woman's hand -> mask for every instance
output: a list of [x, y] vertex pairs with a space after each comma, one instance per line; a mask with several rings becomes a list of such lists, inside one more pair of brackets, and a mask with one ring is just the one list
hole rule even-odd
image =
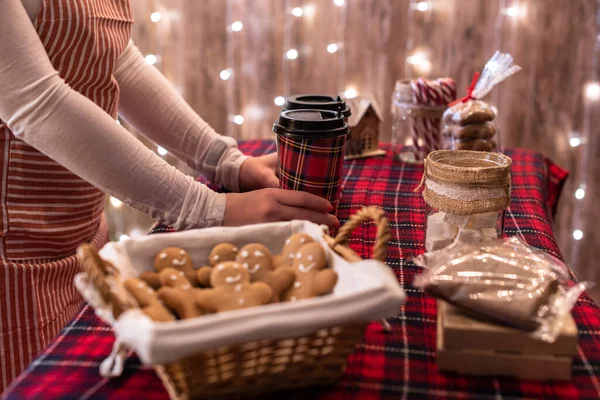
[[335, 216], [328, 214], [332, 209], [331, 203], [320, 197], [304, 192], [279, 189], [263, 189], [241, 194], [232, 193], [226, 194], [226, 205], [223, 226], [236, 226], [266, 222], [287, 221], [296, 219], [303, 220], [308, 220], [320, 225], [326, 225], [334, 229], [339, 227], [339, 222]]
[[279, 188], [279, 181], [275, 173], [277, 166], [277, 153], [272, 153], [267, 155], [258, 157], [252, 157], [243, 162], [240, 168], [239, 175], [239, 185], [241, 191], [248, 191], [266, 188]]

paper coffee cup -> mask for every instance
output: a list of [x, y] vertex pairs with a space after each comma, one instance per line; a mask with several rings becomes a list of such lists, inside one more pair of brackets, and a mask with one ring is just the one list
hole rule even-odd
[[327, 199], [334, 207], [332, 214], [336, 215], [342, 191], [342, 173], [344, 157], [344, 148], [349, 129], [342, 113], [325, 110], [304, 109], [283, 111], [272, 129], [277, 135], [277, 149], [280, 186], [284, 189], [308, 192]]

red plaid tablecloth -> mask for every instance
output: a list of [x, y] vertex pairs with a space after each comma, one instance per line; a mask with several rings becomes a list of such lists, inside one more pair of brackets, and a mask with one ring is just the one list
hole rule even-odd
[[[317, 398], [326, 399], [477, 398], [503, 399], [510, 398], [600, 398], [600, 314], [596, 305], [585, 295], [580, 298], [573, 311], [579, 330], [579, 353], [574, 361], [572, 382], [538, 383], [505, 378], [477, 378], [437, 372], [435, 351], [436, 325], [436, 303], [434, 299], [413, 288], [411, 283], [419, 268], [406, 261], [407, 257], [423, 252], [424, 203], [420, 195], [412, 192], [420, 180], [423, 168], [394, 161], [388, 151], [388, 156], [347, 162], [345, 166], [343, 195], [339, 215], [342, 221], [362, 206], [377, 205], [387, 212], [393, 230], [387, 262], [394, 270], [409, 299], [396, 318], [390, 320], [392, 332], [384, 333], [379, 323], [371, 323], [366, 330], [364, 340], [349, 359], [345, 375], [337, 386], [279, 393], [273, 399], [300, 399]], [[110, 353], [113, 342], [111, 331], [94, 317], [92, 310], [86, 306], [52, 344], [18, 379], [7, 394], [7, 399], [104, 398], [125, 399], [166, 399], [167, 395], [155, 373], [142, 367], [134, 356], [128, 360], [122, 377], [111, 380], [102, 379], [98, 373], [99, 363]], [[542, 155], [528, 150], [506, 150], [513, 159], [513, 199], [506, 218], [506, 234], [522, 236], [527, 242], [556, 256], [560, 256], [549, 221], [547, 184], [549, 169]], [[367, 258], [374, 243], [375, 226], [366, 224], [356, 231], [349, 245]], [[253, 141], [239, 146], [247, 153], [257, 155], [274, 150], [274, 143]]]

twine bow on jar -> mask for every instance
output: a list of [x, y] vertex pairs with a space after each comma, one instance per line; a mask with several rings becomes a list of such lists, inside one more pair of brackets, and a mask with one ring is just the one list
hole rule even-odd
[[470, 215], [504, 210], [510, 205], [511, 191], [511, 183], [510, 168], [512, 161], [508, 156], [498, 153], [492, 153], [462, 150], [438, 150], [430, 153], [424, 161], [424, 172], [420, 185], [415, 189], [415, 193], [423, 187], [423, 197], [428, 205], [440, 211], [457, 215]]

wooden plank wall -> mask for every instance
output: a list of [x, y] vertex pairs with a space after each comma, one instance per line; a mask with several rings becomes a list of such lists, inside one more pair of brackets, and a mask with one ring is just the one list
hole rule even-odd
[[[594, 0], [434, 0], [427, 12], [409, 11], [409, 0], [346, 0], [346, 7], [338, 7], [330, 0], [134, 0], [135, 23], [133, 38], [143, 52], [160, 54], [161, 62], [157, 64], [199, 114], [219, 132], [241, 139], [272, 137], [271, 128], [279, 110], [272, 100], [279, 95], [314, 92], [335, 94], [353, 86], [360, 94], [374, 97], [384, 113], [383, 140], [390, 140], [390, 98], [395, 80], [418, 73], [405, 63], [408, 48], [427, 50], [432, 64], [430, 77], [447, 76], [455, 78], [462, 93], [474, 74], [497, 49], [511, 53], [524, 70], [497, 88], [490, 100], [498, 106], [502, 145], [538, 149], [572, 173], [563, 195], [555, 229], [564, 254], [581, 277], [600, 281], [600, 270], [594, 266], [594, 252], [600, 245], [600, 232], [594, 225], [600, 222], [600, 210], [592, 204], [599, 193], [598, 156], [600, 149], [598, 131], [600, 120], [597, 103], [584, 104], [583, 85], [592, 75], [597, 6]], [[568, 145], [573, 130], [590, 136], [587, 144], [574, 149]], [[526, 8], [526, 16], [512, 17], [500, 14], [500, 8], [515, 5]], [[290, 14], [291, 7], [314, 6], [314, 14], [297, 18]], [[152, 23], [149, 16], [155, 10], [173, 13], [174, 18]], [[576, 200], [572, 194], [583, 181], [588, 185], [584, 200]], [[227, 25], [237, 19], [245, 24], [241, 32], [228, 32]], [[284, 51], [295, 47], [299, 53], [297, 60], [285, 60]], [[219, 78], [219, 70], [231, 68], [234, 76], [226, 82]], [[238, 127], [227, 118], [234, 114], [242, 114], [246, 121]], [[326, 51], [327, 44], [337, 42], [342, 50], [332, 55]], [[575, 228], [585, 232], [582, 240], [574, 241], [571, 234]]]

